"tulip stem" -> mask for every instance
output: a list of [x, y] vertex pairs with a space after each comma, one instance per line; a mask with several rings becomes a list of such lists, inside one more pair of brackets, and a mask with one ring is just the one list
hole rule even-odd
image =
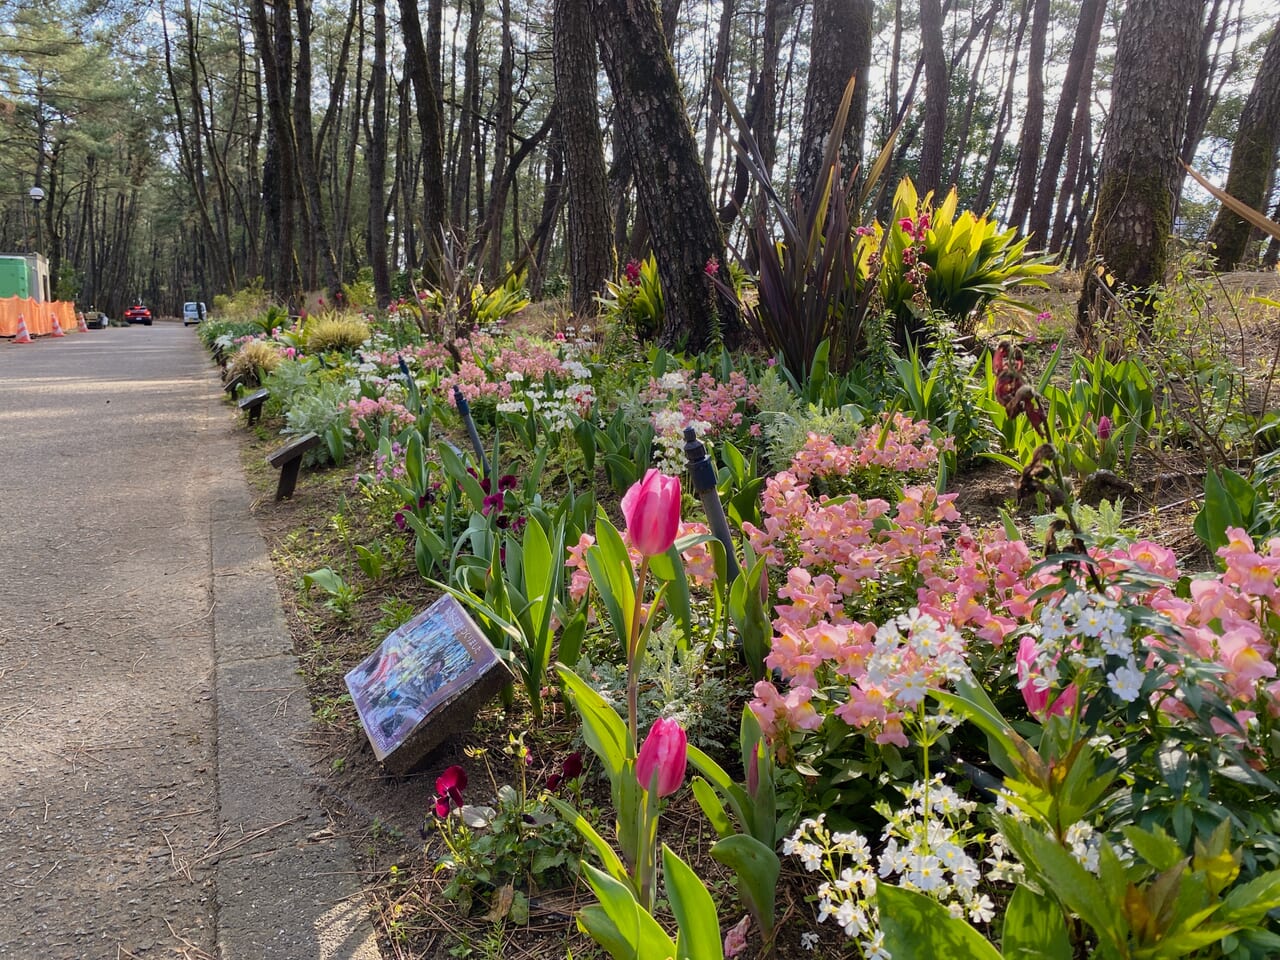
[[631, 752], [631, 756], [636, 756], [638, 748], [638, 677], [641, 655], [639, 639], [641, 634], [641, 617], [649, 560], [647, 555], [641, 557], [638, 573], [635, 598], [627, 652], [627, 694], [628, 724]]

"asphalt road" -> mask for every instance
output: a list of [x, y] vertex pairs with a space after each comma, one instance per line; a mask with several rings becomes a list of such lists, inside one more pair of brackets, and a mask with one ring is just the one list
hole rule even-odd
[[345, 845], [333, 837], [309, 780], [303, 738], [310, 713], [297, 679], [264, 546], [248, 513], [248, 494], [238, 462], [233, 412], [222, 400], [219, 381], [193, 330], [161, 322], [151, 327], [112, 328], [20, 345], [0, 340], [0, 898], [0, 958], [31, 960], [146, 957], [235, 958], [377, 957]]

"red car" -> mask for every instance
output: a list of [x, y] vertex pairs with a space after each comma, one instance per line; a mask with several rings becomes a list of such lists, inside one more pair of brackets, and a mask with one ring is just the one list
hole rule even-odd
[[140, 323], [148, 326], [152, 325], [153, 321], [151, 310], [139, 302], [124, 311], [124, 318], [129, 324]]

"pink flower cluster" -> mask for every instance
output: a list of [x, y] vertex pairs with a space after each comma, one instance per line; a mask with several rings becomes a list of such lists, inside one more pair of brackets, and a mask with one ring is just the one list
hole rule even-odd
[[551, 349], [523, 338], [518, 338], [508, 347], [498, 349], [493, 338], [482, 334], [455, 343], [464, 358], [454, 374], [442, 378], [440, 388], [452, 404], [454, 384], [470, 402], [485, 396], [499, 400], [511, 397], [513, 390], [513, 380], [528, 383], [541, 382], [547, 373], [557, 380], [567, 380], [570, 375], [563, 361]]
[[[643, 403], [665, 409], [675, 401], [683, 423], [700, 422], [709, 425], [713, 433], [740, 428], [760, 401], [760, 389], [738, 371], [732, 371], [727, 382], [722, 382], [709, 373], [704, 373], [691, 381], [683, 370], [660, 378], [652, 378], [639, 395]], [[654, 414], [655, 427], [660, 428], [659, 412]]]
[[882, 742], [900, 742], [902, 714], [891, 689], [869, 669], [879, 627], [873, 622], [859, 622], [852, 614], [909, 606], [920, 596], [919, 609], [934, 618], [941, 628], [952, 625], [950, 605], [923, 588], [927, 580], [951, 581], [944, 564], [946, 524], [959, 518], [950, 495], [939, 496], [932, 488], [908, 487], [896, 508], [879, 499], [811, 497], [807, 487], [786, 471], [767, 480], [764, 496], [764, 529], [745, 523], [743, 528], [757, 554], [768, 557], [770, 565], [787, 569], [786, 580], [777, 590], [772, 649], [765, 661], [791, 688], [785, 695], [767, 680], [757, 683], [752, 707], [769, 735], [776, 740], [788, 729], [813, 729], [821, 720], [810, 704], [819, 688], [838, 716]]
[[932, 439], [928, 421], [916, 421], [902, 413], [884, 413], [875, 422], [860, 432], [852, 446], [836, 445], [829, 435], [809, 433], [805, 443], [794, 458], [789, 471], [798, 481], [807, 483], [816, 478], [828, 482], [849, 476], [857, 471], [877, 467], [904, 474], [923, 472], [934, 468], [942, 451], [952, 449], [955, 441], [948, 436], [940, 445]]
[[[566, 568], [571, 571], [569, 591], [571, 599], [576, 603], [581, 602], [590, 590], [591, 579], [586, 559], [587, 550], [595, 543], [595, 536], [584, 532], [577, 543], [567, 548]], [[682, 552], [686, 574], [692, 587], [699, 588], [709, 587], [714, 583], [716, 574], [713, 556], [707, 543], [700, 543]], [[709, 528], [705, 524], [681, 520], [676, 539], [709, 533]], [[639, 565], [641, 554], [630, 542], [627, 533], [624, 529], [621, 533], [634, 567]]]
[[361, 442], [367, 440], [365, 426], [386, 419], [390, 421], [391, 432], [396, 434], [416, 424], [416, 417], [403, 405], [384, 396], [377, 398], [364, 397], [346, 402], [343, 407], [347, 412], [350, 427]]

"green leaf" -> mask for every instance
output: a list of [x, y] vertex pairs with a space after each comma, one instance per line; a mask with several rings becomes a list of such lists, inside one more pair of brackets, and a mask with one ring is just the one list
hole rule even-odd
[[[617, 960], [632, 958], [636, 960], [669, 960], [676, 955], [676, 946], [648, 912], [642, 909], [627, 886], [588, 864], [583, 863], [583, 872], [600, 902], [598, 914], [591, 906], [580, 912], [579, 919], [588, 934]], [[602, 914], [608, 924], [599, 922]]]
[[723, 838], [710, 849], [712, 857], [734, 871], [739, 881], [741, 894], [745, 904], [760, 926], [766, 943], [771, 939], [775, 921], [775, 905], [777, 885], [781, 867], [779, 858], [774, 850], [754, 837], [742, 833]]
[[562, 682], [569, 692], [575, 706], [583, 720], [583, 736], [588, 745], [601, 760], [611, 781], [616, 781], [626, 767], [629, 751], [629, 738], [625, 722], [611, 706], [603, 700], [600, 694], [568, 668], [557, 664], [557, 672]]
[[[1128, 926], [1121, 912], [1113, 908], [1100, 881], [1092, 875], [1069, 853], [1033, 826], [1020, 830], [1022, 842], [1030, 855], [1029, 867], [1033, 866], [1055, 896], [1094, 930], [1103, 946], [1122, 954], [1128, 939]], [[996, 815], [1003, 831], [1008, 836], [1008, 818]]]
[[894, 958], [930, 957], [951, 960], [1001, 960], [998, 951], [965, 921], [951, 917], [947, 909], [937, 902], [922, 894], [885, 884], [879, 884], [876, 892], [885, 950]]
[[1007, 907], [1002, 927], [1001, 944], [1005, 960], [1072, 960], [1073, 952], [1069, 934], [1062, 911], [1052, 900], [1024, 885], [1016, 887]]
[[595, 829], [591, 823], [570, 805], [555, 797], [547, 797], [548, 802], [556, 809], [563, 821], [574, 827], [600, 858], [603, 865], [608, 874], [621, 882], [625, 883], [629, 882], [629, 875], [625, 866], [614, 850]]
[[437, 450], [444, 468], [449, 475], [461, 488], [471, 503], [473, 510], [479, 512], [483, 511], [485, 494], [478, 480], [469, 473], [460, 455], [452, 445], [446, 442], [438, 445]]
[[596, 543], [586, 551], [586, 560], [593, 583], [608, 612], [611, 625], [622, 650], [627, 649], [636, 600], [635, 572], [628, 552], [617, 530], [602, 514], [596, 522]]
[[723, 839], [734, 834], [733, 826], [723, 803], [716, 792], [707, 781], [700, 777], [695, 777], [691, 782], [691, 788], [697, 801], [718, 837]]
[[761, 589], [766, 567], [766, 557], [760, 557], [750, 569], [742, 569], [730, 588], [729, 601], [729, 611], [743, 646], [743, 653], [753, 680], [763, 679], [765, 674], [765, 659], [768, 654], [772, 636], [772, 627], [761, 596]]
[[676, 960], [724, 960], [723, 947], [715, 904], [703, 882], [689, 866], [664, 843], [662, 848], [665, 889], [679, 928], [675, 954]]
[[313, 586], [318, 586], [329, 595], [336, 595], [350, 589], [342, 577], [330, 568], [324, 567], [303, 576], [304, 588], [309, 591]]

